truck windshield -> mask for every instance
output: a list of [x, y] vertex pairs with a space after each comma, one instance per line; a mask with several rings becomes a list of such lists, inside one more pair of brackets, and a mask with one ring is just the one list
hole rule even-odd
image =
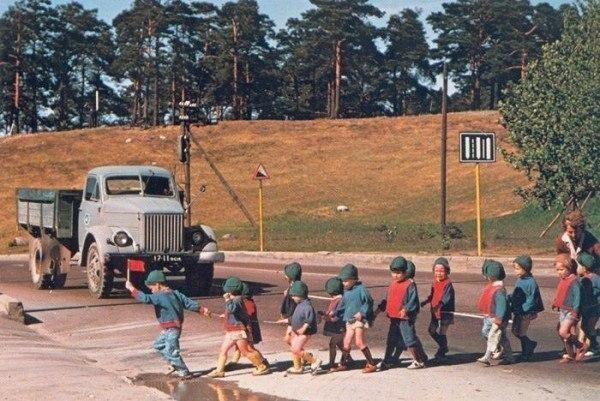
[[165, 176], [153, 175], [144, 175], [140, 176], [114, 176], [106, 178], [106, 193], [109, 195], [139, 195], [143, 194], [149, 196], [159, 196], [172, 197], [173, 195], [170, 178]]

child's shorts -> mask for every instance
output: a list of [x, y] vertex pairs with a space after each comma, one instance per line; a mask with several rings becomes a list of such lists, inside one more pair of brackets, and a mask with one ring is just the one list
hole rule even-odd
[[405, 347], [412, 347], [417, 345], [419, 341], [415, 330], [414, 321], [411, 321], [402, 319], [398, 319], [398, 327], [404, 343]]
[[356, 321], [346, 323], [346, 331], [352, 331], [356, 329], [368, 329], [370, 326], [368, 322], [364, 320], [360, 321], [354, 320]]
[[482, 338], [483, 337], [487, 339], [492, 326], [492, 320], [490, 317], [486, 316], [483, 319], [481, 331]]
[[225, 339], [229, 341], [233, 341], [242, 340], [248, 339], [248, 335], [245, 330], [238, 330], [234, 331], [227, 331], [225, 334]]

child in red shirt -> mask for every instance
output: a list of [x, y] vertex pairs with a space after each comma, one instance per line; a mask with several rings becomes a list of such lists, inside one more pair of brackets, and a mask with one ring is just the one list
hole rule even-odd
[[581, 296], [581, 285], [575, 274], [576, 268], [576, 262], [567, 254], [560, 254], [555, 257], [555, 267], [559, 280], [554, 300], [552, 304], [552, 309], [560, 312], [557, 328], [559, 337], [563, 341], [565, 352], [560, 362], [565, 363], [573, 361], [576, 356], [576, 350], [580, 345], [576, 337], [573, 332], [580, 318]]
[[448, 351], [447, 331], [450, 325], [454, 323], [455, 299], [454, 289], [451, 281], [449, 277], [450, 271], [450, 266], [448, 261], [445, 257], [440, 257], [435, 260], [433, 267], [433, 273], [434, 279], [429, 297], [421, 303], [421, 307], [429, 303], [431, 304], [431, 318], [428, 330], [430, 335], [438, 345], [438, 349], [435, 355], [435, 359], [443, 359]]
[[331, 298], [330, 302], [325, 311], [318, 311], [319, 314], [325, 321], [323, 328], [323, 335], [330, 337], [329, 346], [329, 367], [332, 371], [336, 370], [335, 360], [338, 348], [343, 352], [343, 342], [345, 334], [345, 324], [343, 320], [339, 315], [343, 313], [341, 309], [341, 303], [343, 291], [343, 282], [337, 277], [332, 277], [325, 282], [325, 291], [329, 294]]

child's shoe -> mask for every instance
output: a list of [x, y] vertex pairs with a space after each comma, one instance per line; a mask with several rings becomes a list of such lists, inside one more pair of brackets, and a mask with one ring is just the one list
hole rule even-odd
[[316, 374], [321, 370], [321, 366], [322, 362], [319, 358], [315, 358], [314, 362], [311, 365], [311, 372], [313, 375]]
[[304, 369], [303, 367], [297, 368], [299, 367], [291, 367], [286, 370], [286, 373], [291, 374], [302, 374], [304, 373]]
[[216, 369], [212, 370], [214, 371], [209, 372], [206, 376], [210, 378], [221, 378], [225, 376], [225, 375], [224, 371]]
[[177, 369], [172, 365], [168, 365], [170, 366], [168, 367], [167, 372], [164, 373], [168, 376], [171, 375], [176, 372]]
[[329, 371], [332, 372], [337, 372], [344, 371], [348, 369], [347, 365], [341, 364], [342, 363], [335, 365], [331, 367], [330, 367]]
[[575, 360], [577, 361], [581, 361], [585, 359], [585, 355], [589, 348], [589, 345], [586, 343], [582, 343], [582, 345], [581, 346], [577, 348], [576, 353]]
[[192, 375], [189, 370], [177, 370], [174, 372], [174, 376], [180, 379], [188, 379], [192, 377]]
[[477, 362], [481, 363], [487, 366], [489, 366], [491, 365], [491, 361], [490, 358], [485, 355], [477, 359]]
[[492, 352], [491, 357], [491, 359], [495, 360], [500, 359], [503, 357], [504, 351], [503, 347], [500, 344], [496, 350]]
[[573, 362], [573, 357], [572, 359], [569, 355], [565, 354], [559, 361], [559, 363], [568, 363]]
[[408, 367], [407, 365], [407, 369], [421, 369], [425, 367], [425, 363], [416, 361], [417, 360], [413, 360], [413, 361]]
[[270, 369], [267, 365], [263, 363], [254, 369], [252, 373], [254, 376], [258, 376], [265, 375], [270, 373]]
[[362, 373], [372, 373], [377, 371], [377, 366], [369, 363], [368, 362], [362, 370]]

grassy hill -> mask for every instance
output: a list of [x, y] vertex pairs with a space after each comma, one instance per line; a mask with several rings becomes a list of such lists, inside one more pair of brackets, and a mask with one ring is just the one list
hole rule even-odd
[[[439, 219], [439, 149], [440, 115], [342, 120], [223, 122], [213, 126], [191, 128], [193, 135], [207, 151], [253, 215], [258, 216], [258, 187], [252, 176], [259, 163], [263, 163], [271, 177], [265, 183], [263, 191], [267, 250], [340, 250], [373, 251], [383, 250], [440, 252], [442, 246], [437, 223]], [[87, 170], [95, 166], [111, 164], [156, 164], [173, 170], [179, 182], [183, 182], [183, 170], [175, 158], [175, 145], [179, 130], [176, 126], [153, 129], [104, 128], [0, 138], [0, 156], [3, 178], [0, 183], [0, 252], [7, 252], [9, 240], [16, 235], [14, 189], [20, 186], [81, 188]], [[524, 177], [505, 163], [500, 156], [498, 163], [481, 165], [482, 200], [487, 252], [496, 252], [527, 248], [535, 252], [551, 250], [550, 237], [540, 241], [529, 238], [538, 234], [551, 215], [532, 208], [522, 211], [522, 201], [512, 193], [514, 188], [525, 183]], [[474, 166], [458, 164], [458, 134], [462, 131], [494, 131], [503, 142], [504, 130], [498, 123], [497, 112], [467, 112], [449, 114], [448, 163], [448, 221], [456, 223], [454, 239], [448, 244], [450, 251], [472, 253], [474, 249]], [[220, 236], [228, 232], [235, 238], [219, 242], [223, 249], [256, 249], [257, 235], [204, 160], [192, 146], [193, 220], [214, 226]], [[350, 212], [338, 213], [336, 207], [343, 204], [350, 208]], [[521, 222], [525, 227], [513, 227], [510, 222]], [[205, 193], [199, 190], [201, 183], [207, 187]]]

